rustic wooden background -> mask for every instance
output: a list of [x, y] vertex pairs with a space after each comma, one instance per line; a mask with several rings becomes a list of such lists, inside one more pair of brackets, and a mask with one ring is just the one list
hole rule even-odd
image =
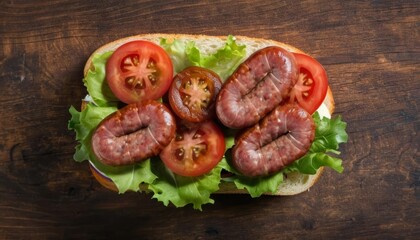
[[[30, 1], [0, 0], [0, 239], [133, 239], [350, 239], [420, 239], [420, 179], [419, 148], [420, 34], [420, 6], [418, 1], [299, 1], [289, 0], [256, 2], [251, 0], [229, 1]], [[110, 41], [130, 35], [155, 32], [224, 35], [232, 34], [275, 39], [297, 46], [318, 58], [327, 70], [336, 102], [336, 111], [348, 124], [349, 142], [341, 148], [345, 171], [341, 174], [328, 170], [310, 192], [291, 197], [264, 197], [256, 200], [246, 196], [216, 195], [216, 204], [205, 206], [202, 213], [189, 207], [181, 209], [165, 207], [147, 195], [133, 193], [118, 195], [103, 188], [92, 178], [86, 164], [78, 164], [72, 160], [75, 144], [74, 133], [67, 130], [68, 108], [72, 105], [78, 106], [86, 91], [81, 81], [83, 66], [89, 55], [98, 47]]]

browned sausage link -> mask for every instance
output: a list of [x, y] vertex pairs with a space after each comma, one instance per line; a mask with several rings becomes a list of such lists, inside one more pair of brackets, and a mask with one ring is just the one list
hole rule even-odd
[[170, 143], [175, 134], [175, 120], [168, 108], [161, 103], [154, 101], [149, 101], [145, 103], [130, 104], [107, 117], [98, 126], [92, 137], [92, 148], [94, 153], [98, 159], [105, 164], [114, 166], [130, 164], [144, 160], [152, 156], [158, 155], [163, 148]]
[[278, 47], [267, 47], [256, 52], [252, 55], [243, 63], [238, 68], [228, 79], [223, 86], [219, 93], [216, 104], [216, 112], [219, 119], [225, 126], [232, 128], [243, 128], [251, 126], [256, 123], [285, 99], [288, 95], [290, 90], [297, 81], [297, 68], [293, 54], [282, 48]]
[[241, 172], [243, 175], [252, 177], [268, 175], [279, 171], [286, 166], [304, 155], [309, 150], [315, 135], [315, 125], [311, 115], [297, 105], [290, 105], [280, 105], [268, 115], [260, 122], [243, 133], [238, 139], [237, 143], [233, 149], [233, 164], [237, 170]]

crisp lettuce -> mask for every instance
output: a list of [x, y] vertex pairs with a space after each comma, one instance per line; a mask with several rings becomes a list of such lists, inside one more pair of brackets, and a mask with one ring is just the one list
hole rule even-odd
[[171, 59], [173, 65], [174, 71], [174, 73], [177, 73], [181, 71], [187, 67], [192, 65], [187, 55], [186, 50], [187, 47], [193, 43], [191, 42], [187, 42], [180, 40], [175, 40], [171, 42], [164, 38], [163, 37], [160, 41], [160, 46], [165, 49], [165, 50], [169, 55]]
[[84, 84], [93, 100], [96, 105], [105, 107], [110, 106], [117, 106], [119, 100], [115, 96], [112, 92], [108, 85], [106, 81], [105, 74], [106, 63], [108, 59], [112, 54], [112, 52], [106, 52], [102, 54], [97, 54], [93, 56], [92, 63], [92, 67], [88, 71], [87, 75], [83, 80]]
[[221, 172], [222, 168], [218, 166], [213, 169], [210, 173], [199, 177], [184, 177], [173, 173], [167, 169], [160, 159], [152, 159], [152, 172], [159, 177], [153, 183], [149, 185], [149, 189], [154, 193], [153, 197], [164, 204], [166, 207], [170, 203], [177, 207], [182, 207], [188, 204], [192, 204], [194, 209], [202, 210], [202, 204], [214, 203], [214, 200], [210, 198], [211, 194], [219, 189], [219, 184], [221, 180]]
[[340, 116], [330, 119], [325, 117], [321, 119], [320, 115], [317, 112], [312, 116], [316, 125], [315, 134], [315, 138], [308, 153], [304, 156], [287, 167], [286, 171], [298, 171], [307, 174], [315, 174], [318, 169], [322, 166], [326, 166], [331, 168], [340, 173], [344, 170], [343, 168], [341, 159], [334, 157], [328, 154], [339, 155], [339, 144], [347, 142], [348, 136], [345, 130], [347, 125], [346, 123], [342, 121]]
[[170, 42], [164, 38], [161, 39], [160, 44], [169, 54], [173, 63], [175, 72], [179, 72], [189, 66], [198, 66], [210, 69], [215, 72], [224, 80], [231, 74], [244, 59], [246, 54], [246, 46], [237, 44], [233, 36], [228, 36], [224, 47], [210, 54], [202, 54], [199, 48], [198, 49], [193, 41], [174, 40]]
[[69, 111], [71, 115], [71, 119], [68, 123], [68, 129], [76, 131], [76, 139], [79, 143], [76, 147], [76, 151], [74, 157], [75, 160], [79, 162], [86, 160], [89, 160], [90, 144], [91, 137], [92, 131], [99, 123], [103, 119], [110, 114], [116, 111], [118, 109], [115, 107], [97, 107], [90, 103], [88, 103], [83, 111], [79, 112], [72, 106], [70, 107]]
[[151, 170], [151, 158], [139, 163], [131, 165], [114, 167], [105, 165], [100, 162], [96, 160], [95, 156], [91, 155], [91, 160], [94, 165], [97, 168], [114, 182], [117, 187], [120, 194], [129, 191], [135, 191], [133, 192], [141, 191], [140, 186], [142, 183], [148, 184], [152, 184], [158, 177]]

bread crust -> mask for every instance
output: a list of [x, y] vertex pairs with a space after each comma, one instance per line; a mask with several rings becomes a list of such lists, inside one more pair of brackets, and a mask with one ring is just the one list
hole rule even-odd
[[[221, 45], [225, 43], [227, 36], [211, 36], [203, 35], [181, 34], [164, 34], [157, 33], [153, 34], [143, 34], [131, 36], [115, 40], [104, 45], [95, 50], [90, 56], [87, 61], [85, 65], [84, 72], [85, 77], [89, 69], [91, 68], [93, 56], [99, 53], [103, 53], [109, 51], [113, 51], [120, 46], [130, 41], [141, 40], [145, 40], [153, 42], [157, 44], [159, 43], [160, 39], [164, 38], [170, 41], [176, 39], [190, 40], [197, 42], [208, 42], [217, 43]], [[257, 44], [256, 47], [263, 46], [274, 45], [282, 47], [291, 52], [305, 53], [299, 49], [288, 44], [277, 41], [260, 38], [255, 38], [243, 36], [234, 36], [238, 43], [243, 43], [249, 46], [249, 43]], [[258, 49], [252, 47], [250, 52], [248, 52], [248, 56], [253, 52], [254, 52]]]
[[[198, 48], [200, 48], [200, 43], [214, 44], [216, 46], [222, 46], [225, 42], [228, 36], [211, 36], [203, 35], [181, 34], [164, 34], [157, 33], [153, 34], [144, 34], [136, 35], [115, 40], [104, 45], [95, 50], [90, 56], [87, 61], [84, 68], [84, 77], [86, 77], [88, 72], [92, 67], [92, 60], [94, 55], [114, 50], [126, 42], [138, 40], [144, 40], [153, 42], [159, 44], [160, 39], [164, 38], [170, 41], [177, 39], [181, 39], [187, 41], [195, 41]], [[273, 194], [267, 193], [267, 195], [285, 196], [286, 195], [295, 195], [309, 190], [318, 180], [322, 173], [324, 168], [322, 167], [313, 175], [308, 175], [297, 173], [293, 173], [289, 175], [285, 176], [285, 181], [280, 186], [277, 192]], [[299, 53], [307, 53], [295, 47], [283, 42], [267, 39], [242, 36], [235, 36], [235, 38], [238, 43], [247, 45], [247, 57], [257, 50], [267, 46], [278, 46], [284, 48], [289, 51]], [[234, 183], [222, 181], [216, 194], [244, 194], [248, 191], [237, 189]], [[118, 192], [117, 188], [111, 180], [101, 175], [94, 167], [90, 166], [93, 175], [100, 184], [109, 189]], [[330, 114], [334, 112], [335, 105], [331, 89], [328, 86], [328, 91], [323, 103], [325, 104]], [[82, 101], [82, 109], [85, 109], [85, 102]], [[144, 186], [141, 186], [141, 190], [146, 190]]]

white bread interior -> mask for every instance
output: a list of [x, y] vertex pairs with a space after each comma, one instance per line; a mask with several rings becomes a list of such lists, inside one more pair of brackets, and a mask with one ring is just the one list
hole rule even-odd
[[[201, 51], [203, 53], [211, 53], [224, 46], [227, 36], [213, 36], [199, 35], [177, 34], [142, 34], [116, 40], [104, 45], [93, 52], [85, 64], [84, 75], [86, 76], [91, 66], [93, 56], [98, 53], [102, 53], [114, 50], [126, 42], [137, 40], [147, 40], [159, 44], [161, 38], [165, 38], [169, 40], [178, 39], [184, 41], [194, 41], [196, 45]], [[269, 195], [293, 195], [308, 191], [310, 187], [312, 187], [322, 174], [323, 169], [322, 167], [313, 175], [309, 175], [297, 173], [291, 173], [284, 177], [284, 181], [280, 186], [277, 192]], [[279, 46], [289, 51], [293, 52], [304, 53], [304, 52], [288, 44], [272, 40], [257, 38], [253, 38], [242, 36], [235, 36], [237, 43], [241, 45], [246, 45], [247, 57], [259, 49], [269, 46]], [[247, 193], [246, 190], [241, 190], [237, 189], [233, 182], [221, 182], [219, 190], [215, 193], [228, 194], [234, 194]], [[331, 90], [329, 88], [324, 102], [331, 116], [334, 109], [334, 101]]]

